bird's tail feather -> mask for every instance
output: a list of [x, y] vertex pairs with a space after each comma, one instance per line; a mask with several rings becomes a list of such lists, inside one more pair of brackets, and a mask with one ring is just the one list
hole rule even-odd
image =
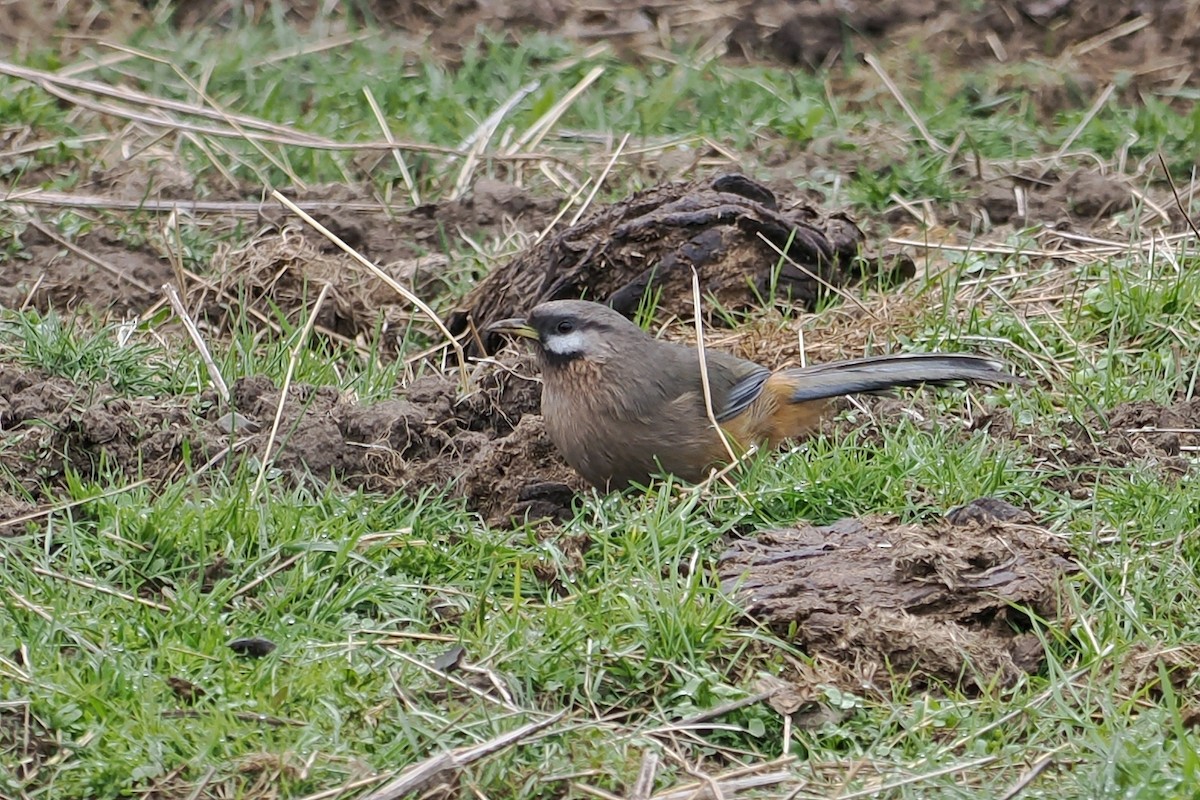
[[1002, 363], [976, 355], [931, 353], [877, 356], [786, 370], [783, 375], [795, 387], [791, 399], [795, 403], [824, 399], [851, 394], [880, 392], [896, 388], [929, 384], [937, 385], [966, 382], [990, 384], [1023, 383], [1023, 379], [1006, 372]]

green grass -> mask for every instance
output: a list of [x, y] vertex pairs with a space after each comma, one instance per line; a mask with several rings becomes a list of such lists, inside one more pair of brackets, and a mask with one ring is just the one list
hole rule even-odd
[[[706, 493], [664, 484], [643, 495], [583, 497], [574, 518], [557, 527], [490, 528], [456, 500], [273, 480], [255, 497], [256, 463], [149, 486], [113, 474], [24, 487], [0, 471], [0, 495], [27, 499], [48, 512], [0, 539], [0, 795], [35, 798], [189, 797], [302, 797], [407, 766], [451, 747], [476, 744], [562, 709], [569, 715], [545, 733], [463, 769], [462, 793], [496, 798], [579, 797], [581, 782], [624, 797], [647, 749], [664, 755], [656, 790], [689, 779], [674, 754], [710, 775], [779, 757], [784, 751], [782, 718], [761, 701], [697, 723], [701, 713], [754, 693], [761, 674], [792, 676], [808, 655], [745, 620], [720, 589], [715, 566], [729, 538], [776, 526], [886, 513], [917, 524], [982, 495], [1027, 507], [1070, 544], [1084, 570], [1066, 583], [1063, 619], [1034, 628], [1050, 654], [1044, 669], [1012, 687], [968, 695], [948, 685], [923, 689], [876, 674], [877, 690], [823, 684], [814, 692], [825, 721], [792, 731], [793, 781], [762, 796], [1000, 797], [1044, 757], [1054, 759], [1023, 796], [1066, 798], [1193, 797], [1200, 772], [1195, 654], [1170, 657], [1200, 634], [1200, 478], [1172, 476], [1149, 461], [1071, 466], [1045, 463], [1043, 451], [966, 426], [964, 392], [914, 394], [923, 421], [850, 411], [832, 433], [747, 463], [731, 489], [718, 483]], [[486, 37], [451, 68], [380, 36], [325, 52], [273, 60], [304, 41], [284, 26], [182, 34], [153, 28], [133, 43], [170, 63], [133, 58], [89, 77], [130, 82], [157, 96], [193, 99], [182, 72], [225, 108], [347, 141], [381, 138], [362, 91], [370, 87], [399, 138], [455, 147], [522, 85], [539, 84], [505, 121], [518, 135], [596, 65], [605, 73], [563, 116], [559, 129], [678, 139], [708, 137], [739, 153], [792, 152], [830, 141], [831, 174], [791, 177], [847, 201], [858, 219], [902, 199], [947, 204], [979, 188], [928, 147], [887, 92], [827, 93], [824, 76], [719, 62], [629, 63], [541, 35], [514, 45]], [[1002, 354], [1037, 387], [972, 391], [972, 411], [1002, 409], [1040, 443], [1069, 444], [1072, 428], [1129, 401], [1171, 402], [1196, 393], [1200, 267], [1194, 244], [1163, 246], [1171, 258], [1152, 261], [1145, 249], [1077, 265], [974, 253], [937, 280], [900, 287], [925, 298], [923, 310], [887, 333], [901, 349], [984, 349]], [[199, 398], [209, 379], [192, 345], [159, 314], [119, 328], [88, 316], [5, 311], [0, 319], [0, 366], [39, 370], [91, 388], [105, 382], [120, 396]], [[1093, 97], [1045, 121], [1001, 69], [946, 77], [935, 63], [916, 58], [910, 75], [894, 75], [936, 141], [999, 164], [1056, 151], [1081, 121]], [[353, 390], [364, 403], [391, 396], [409, 375], [402, 359], [429, 343], [414, 331], [396, 360], [372, 337], [365, 356], [318, 340], [299, 343], [300, 325], [274, 313], [272, 329], [245, 313], [211, 336], [214, 360], [227, 381], [260, 373], [280, 382], [296, 350], [296, 381]], [[1114, 163], [1134, 132], [1127, 165], [1161, 150], [1179, 178], [1195, 163], [1198, 116], [1153, 96], [1135, 107], [1113, 100], [1079, 133], [1074, 146]], [[240, 181], [368, 181], [383, 189], [401, 180], [391, 159], [364, 177], [346, 155], [268, 145], [277, 163], [235, 140], [221, 162]], [[22, 83], [0, 78], [0, 117], [49, 139], [95, 133], [97, 121]], [[0, 178], [25, 188], [28, 175], [53, 188], [78, 187], [101, 146], [66, 142], [0, 168]], [[184, 223], [185, 266], [204, 273], [220, 246], [245, 244], [253, 230]], [[162, 235], [157, 217], [58, 215], [59, 231], [112, 230], [132, 246]], [[510, 242], [486, 241], [483, 256], [449, 230], [443, 243], [455, 276], [469, 275]], [[444, 198], [458, 172], [435, 155], [411, 159], [423, 196]], [[222, 185], [210, 158], [190, 143], [178, 150], [206, 193]], [[260, 659], [238, 656], [226, 645], [239, 637], [266, 637], [278, 647]], [[0, 207], [5, 258], [22, 258], [16, 213]], [[430, 666], [457, 644], [467, 666], [448, 681]], [[632, 166], [600, 198], [653, 182]], [[1088, 488], [1083, 499], [1056, 490], [1049, 481], [1072, 473]], [[882, 169], [870, 130], [901, 144]], [[1138, 675], [1130, 661], [1144, 652], [1168, 654]], [[817, 333], [837, 300], [819, 314], [794, 321]], [[172, 690], [174, 678], [205, 692], [190, 702]], [[444, 309], [467, 284], [458, 279], [434, 302]], [[582, 159], [590, 146], [555, 142], [553, 147]], [[985, 276], [1000, 294], [962, 292]]]

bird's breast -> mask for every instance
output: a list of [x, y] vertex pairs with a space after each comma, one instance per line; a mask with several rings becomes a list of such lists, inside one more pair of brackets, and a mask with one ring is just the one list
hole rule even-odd
[[669, 396], [654, 375], [642, 385], [604, 371], [601, 364], [570, 364], [543, 374], [542, 409], [548, 435], [566, 461], [590, 482], [602, 488], [618, 488], [633, 482], [646, 484], [651, 476], [665, 471], [690, 481], [700, 480], [713, 460], [724, 450], [719, 437], [707, 421], [702, 397], [693, 391]]

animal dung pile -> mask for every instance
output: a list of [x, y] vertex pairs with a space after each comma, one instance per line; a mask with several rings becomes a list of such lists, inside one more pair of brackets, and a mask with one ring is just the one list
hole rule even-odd
[[[736, 173], [712, 179], [662, 184], [602, 208], [580, 222], [555, 233], [490, 272], [466, 297], [462, 308], [448, 319], [451, 332], [480, 331], [498, 320], [522, 315], [537, 304], [548, 300], [584, 298], [604, 302], [629, 317], [651, 299], [663, 315], [691, 316], [693, 307], [692, 270], [696, 269], [708, 306], [738, 311], [779, 300], [811, 307], [829, 286], [840, 286], [870, 275], [895, 274], [901, 278], [913, 275], [913, 263], [904, 256], [879, 256], [868, 253], [863, 232], [844, 214], [823, 212], [804, 203], [782, 201], [767, 187]], [[482, 342], [489, 351], [499, 345], [496, 338]], [[478, 340], [471, 352], [478, 355]]]
[[751, 619], [764, 624], [810, 654], [826, 657], [853, 668], [868, 685], [877, 671], [907, 672], [915, 683], [943, 682], [978, 691], [998, 681], [1007, 686], [1040, 667], [1045, 657], [1029, 616], [1055, 620], [1059, 611], [1059, 581], [1077, 569], [1064, 542], [1036, 524], [1028, 514], [1000, 501], [984, 498], [952, 511], [947, 517], [924, 525], [900, 524], [892, 517], [847, 518], [825, 526], [806, 525], [767, 531], [734, 543], [720, 560], [719, 573], [724, 587]]

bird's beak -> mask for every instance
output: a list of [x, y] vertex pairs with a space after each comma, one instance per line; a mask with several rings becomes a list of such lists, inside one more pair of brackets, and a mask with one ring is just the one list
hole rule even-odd
[[536, 330], [527, 324], [525, 319], [515, 318], [498, 321], [489, 325], [486, 329], [488, 333], [505, 334], [530, 339], [536, 340], [540, 338]]

